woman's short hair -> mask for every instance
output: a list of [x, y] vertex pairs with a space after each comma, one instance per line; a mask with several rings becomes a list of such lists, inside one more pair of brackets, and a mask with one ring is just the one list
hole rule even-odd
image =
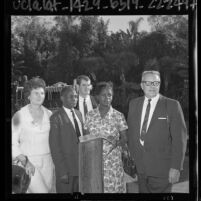
[[24, 88], [24, 95], [25, 99], [27, 99], [33, 89], [42, 88], [43, 88], [45, 92], [46, 85], [45, 81], [42, 79], [38, 77], [35, 77], [31, 79], [26, 82], [25, 81]]
[[103, 90], [107, 88], [111, 89], [113, 94], [113, 84], [110, 80], [109, 82], [100, 82], [96, 84], [94, 93], [95, 93], [96, 96], [100, 95], [100, 94], [102, 91]]

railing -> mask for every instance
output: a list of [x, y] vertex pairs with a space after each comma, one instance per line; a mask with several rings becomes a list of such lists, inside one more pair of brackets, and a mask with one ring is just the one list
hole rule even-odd
[[[112, 103], [113, 107], [127, 115], [128, 105], [130, 99], [137, 97], [140, 95], [141, 95], [140, 92], [139, 87], [135, 89], [123, 87], [122, 86], [120, 87], [115, 87], [114, 90], [114, 94], [113, 101]], [[51, 110], [55, 110], [59, 107], [61, 106], [60, 93], [62, 89], [65, 86], [54, 87], [56, 86], [47, 86], [46, 89], [46, 96], [44, 102], [44, 106]], [[24, 98], [23, 91], [23, 87], [17, 87], [16, 90], [13, 90], [12, 99], [12, 113], [13, 113], [18, 110], [26, 104], [27, 104], [26, 100]]]

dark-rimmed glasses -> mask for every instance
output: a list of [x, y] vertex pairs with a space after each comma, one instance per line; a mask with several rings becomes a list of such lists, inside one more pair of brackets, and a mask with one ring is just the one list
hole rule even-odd
[[146, 86], [159, 86], [160, 84], [160, 82], [158, 81], [152, 81], [154, 82], [150, 81], [142, 81], [143, 84], [144, 82]]

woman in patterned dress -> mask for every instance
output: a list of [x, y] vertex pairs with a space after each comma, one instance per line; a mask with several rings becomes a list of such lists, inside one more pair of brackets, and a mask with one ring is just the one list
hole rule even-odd
[[24, 165], [27, 173], [31, 176], [31, 181], [27, 193], [56, 193], [54, 166], [50, 152], [49, 143], [49, 135], [50, 125], [49, 118], [52, 113], [51, 111], [42, 106], [45, 98], [45, 84], [44, 80], [36, 77], [26, 82], [24, 89], [25, 96], [27, 97], [30, 103], [21, 108], [20, 110], [15, 113], [12, 119], [12, 157], [13, 161], [20, 161], [22, 165]]
[[86, 129], [86, 133], [88, 133], [91, 135], [101, 136], [107, 140], [103, 140], [103, 158], [104, 180], [104, 193], [126, 193], [126, 188], [123, 179], [124, 175], [123, 166], [122, 162], [121, 157], [122, 146], [124, 146], [126, 142], [126, 135], [127, 125], [123, 114], [113, 108], [111, 104], [113, 97], [113, 88], [112, 83], [108, 82], [101, 82], [96, 85], [95, 91], [99, 104], [97, 108], [89, 112], [86, 117], [86, 121], [84, 125], [84, 129]]

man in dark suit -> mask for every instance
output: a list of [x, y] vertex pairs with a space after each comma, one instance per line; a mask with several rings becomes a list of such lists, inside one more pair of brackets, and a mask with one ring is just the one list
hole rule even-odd
[[74, 108], [77, 102], [77, 94], [73, 86], [67, 86], [62, 89], [61, 94], [61, 98], [63, 105], [60, 109], [53, 114], [50, 119], [50, 123], [51, 127], [49, 137], [50, 148], [54, 164], [55, 164], [56, 176], [56, 189], [57, 193], [69, 193], [78, 192], [79, 188], [78, 181], [78, 148], [79, 136], [83, 134], [83, 127], [82, 116], [80, 112]]
[[181, 107], [178, 101], [166, 97], [159, 94], [160, 84], [160, 73], [157, 71], [144, 71], [142, 75], [141, 87], [144, 92], [144, 96], [131, 100], [129, 105], [128, 120], [128, 144], [131, 154], [135, 160], [138, 174], [139, 190], [140, 193], [170, 193], [172, 184], [179, 181], [180, 172], [183, 168], [183, 163], [185, 155], [187, 136], [187, 132], [183, 114]]
[[79, 75], [76, 80], [78, 88], [78, 92], [79, 96], [78, 97], [78, 101], [76, 107], [82, 114], [83, 121], [85, 121], [85, 117], [87, 113], [88, 112], [92, 110], [97, 107], [97, 104], [93, 96], [90, 95], [90, 92], [92, 88], [91, 81], [89, 77], [85, 75]]

